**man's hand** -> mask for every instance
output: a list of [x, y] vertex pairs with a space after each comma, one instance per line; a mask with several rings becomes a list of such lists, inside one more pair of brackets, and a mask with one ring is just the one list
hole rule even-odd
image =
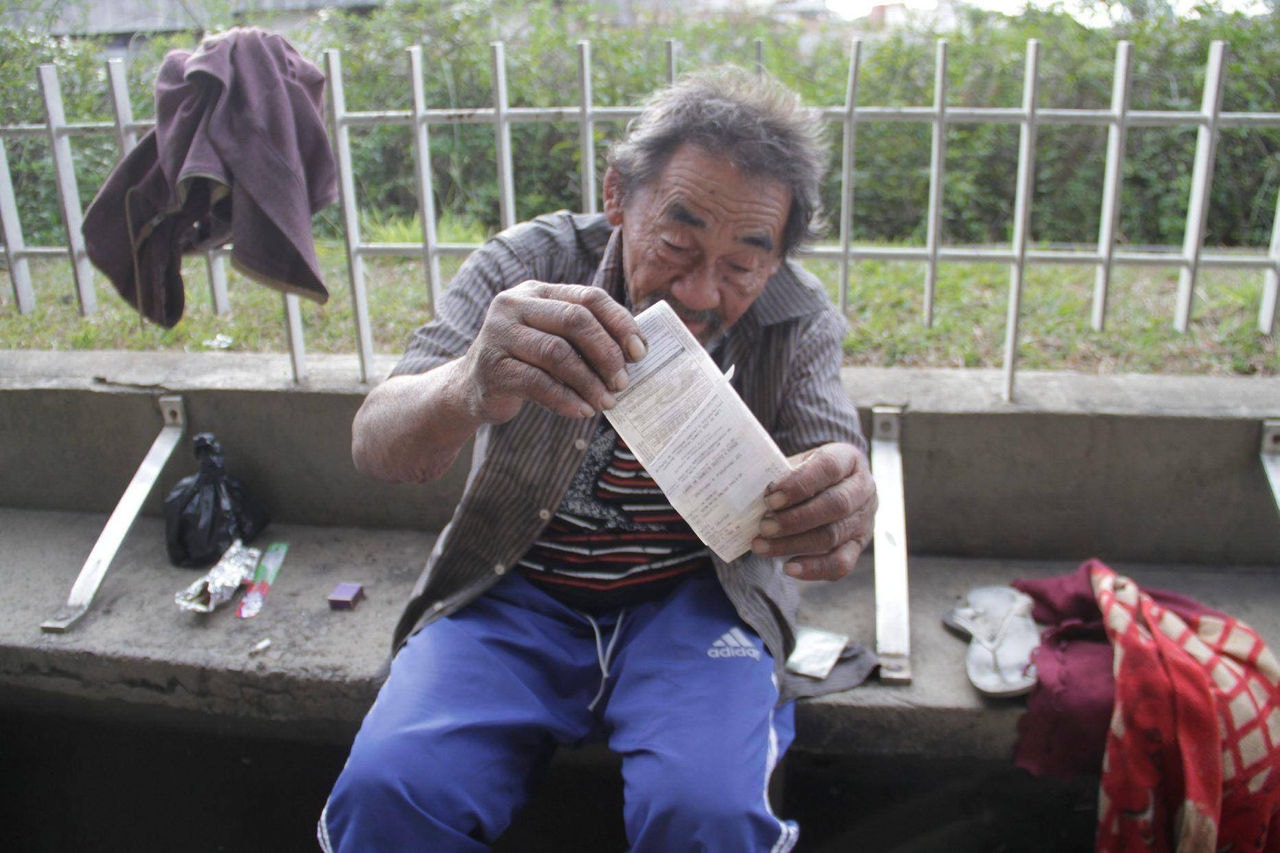
[[614, 405], [613, 394], [627, 386], [626, 362], [642, 359], [645, 349], [637, 323], [627, 310], [600, 288], [578, 285], [549, 284], [530, 281], [503, 292], [492, 301], [479, 334], [461, 363], [471, 407], [478, 418], [489, 423], [502, 423], [515, 416], [526, 399], [565, 417], [589, 417]]
[[879, 503], [866, 456], [854, 446], [846, 443], [829, 443], [792, 458], [793, 470], [771, 484], [765, 496], [768, 510], [761, 521], [759, 535], [753, 541], [753, 551], [762, 556], [786, 556], [785, 572], [802, 580], [838, 580], [852, 571], [860, 555], [872, 538], [874, 515]]
[[627, 384], [626, 362], [642, 359], [646, 348], [634, 318], [605, 292], [596, 287], [528, 282], [494, 297], [480, 331], [465, 355], [420, 374], [394, 376], [372, 388], [353, 421], [352, 456], [357, 469], [366, 475], [394, 482], [426, 482], [441, 476], [451, 467], [460, 451], [483, 425], [503, 423], [514, 417], [526, 400], [570, 417], [587, 417], [614, 404], [613, 394]]

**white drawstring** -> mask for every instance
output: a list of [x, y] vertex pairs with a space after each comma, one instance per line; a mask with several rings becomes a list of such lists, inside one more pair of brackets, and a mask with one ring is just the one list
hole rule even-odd
[[593, 711], [603, 696], [606, 689], [609, 676], [609, 669], [616, 643], [619, 637], [626, 612], [625, 608], [619, 611], [607, 648], [604, 647], [600, 627], [594, 618], [585, 613], [581, 614], [592, 626], [595, 637], [598, 660], [602, 674], [600, 687], [596, 695], [588, 706], [588, 710]]

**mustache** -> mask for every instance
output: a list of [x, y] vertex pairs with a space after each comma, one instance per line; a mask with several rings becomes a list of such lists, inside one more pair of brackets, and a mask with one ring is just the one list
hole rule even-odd
[[722, 325], [722, 320], [718, 312], [708, 309], [693, 309], [686, 306], [668, 292], [653, 294], [645, 298], [639, 306], [637, 313], [644, 310], [660, 301], [666, 301], [681, 320], [697, 325], [706, 325], [708, 336], [716, 333]]

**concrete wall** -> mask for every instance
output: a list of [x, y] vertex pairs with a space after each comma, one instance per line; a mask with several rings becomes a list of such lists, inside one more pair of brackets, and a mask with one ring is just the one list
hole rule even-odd
[[[0, 506], [110, 512], [163, 424], [157, 401], [161, 395], [180, 394], [184, 403], [188, 435], [212, 431], [222, 444], [228, 470], [264, 502], [276, 522], [439, 530], [447, 521], [467, 473], [461, 463], [440, 482], [427, 486], [383, 484], [358, 475], [350, 460], [350, 423], [368, 387], [358, 382], [353, 358], [313, 359], [311, 375], [306, 383], [294, 384], [287, 357], [224, 354], [38, 353], [4, 352], [0, 360]], [[164, 494], [181, 478], [197, 470], [189, 440], [184, 440], [169, 461], [143, 512], [159, 516]]]
[[[872, 404], [903, 405], [902, 444], [910, 551], [923, 554], [1077, 559], [1095, 555], [1114, 560], [1259, 565], [1280, 564], [1280, 516], [1259, 460], [1262, 422], [1280, 416], [1280, 378], [1091, 377], [1056, 374], [1019, 374], [1015, 403], [1002, 402], [998, 372], [847, 369], [846, 388], [863, 409], [868, 429]], [[355, 473], [349, 458], [350, 420], [368, 387], [358, 382], [354, 357], [310, 357], [306, 382], [294, 384], [285, 356], [229, 354], [44, 353], [0, 352], [0, 506], [109, 512], [161, 426], [157, 400], [162, 393], [182, 395], [190, 434], [210, 430], [223, 442], [229, 471], [262, 498], [275, 520], [285, 523], [436, 530], [446, 521], [466, 474], [461, 463], [438, 484], [399, 487], [370, 481]], [[146, 511], [159, 515], [161, 497], [179, 478], [196, 470], [185, 440], [163, 473]], [[371, 374], [383, 376], [391, 361], [378, 361]]]

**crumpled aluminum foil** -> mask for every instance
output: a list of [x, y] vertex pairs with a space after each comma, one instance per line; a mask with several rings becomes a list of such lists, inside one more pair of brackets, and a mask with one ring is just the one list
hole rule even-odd
[[252, 576], [262, 553], [260, 549], [246, 547], [238, 538], [230, 545], [216, 564], [202, 577], [175, 595], [175, 602], [183, 610], [201, 613], [211, 613], [219, 606], [231, 600], [242, 584]]

